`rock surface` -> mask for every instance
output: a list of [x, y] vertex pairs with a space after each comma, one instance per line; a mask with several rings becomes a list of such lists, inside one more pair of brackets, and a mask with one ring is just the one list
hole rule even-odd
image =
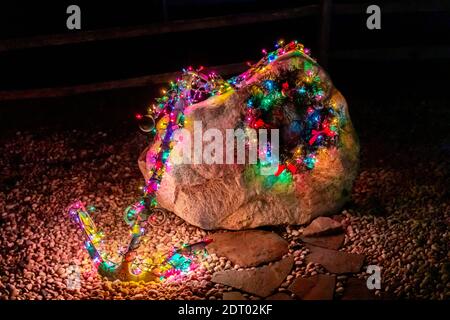
[[[300, 77], [304, 72], [302, 66], [305, 61], [311, 62], [323, 82], [328, 84], [328, 89], [323, 99], [331, 99], [343, 111], [347, 121], [342, 128], [339, 140], [339, 147], [329, 147], [326, 152], [317, 153], [315, 166], [313, 170], [293, 174], [292, 183], [276, 182], [269, 188], [262, 178], [255, 173], [253, 165], [235, 164], [175, 164], [165, 174], [158, 192], [157, 199], [161, 206], [171, 211], [189, 223], [207, 230], [220, 229], [239, 230], [271, 225], [294, 224], [306, 224], [316, 217], [336, 213], [349, 198], [358, 167], [359, 145], [349, 115], [346, 101], [339, 91], [334, 87], [329, 77], [324, 70], [308, 57], [292, 56], [272, 62], [267, 70], [247, 80], [246, 84], [238, 91], [231, 90], [224, 94], [212, 97], [200, 103], [191, 106], [185, 110], [186, 129], [194, 140], [194, 121], [201, 121], [203, 132], [211, 128], [218, 129], [225, 138], [225, 130], [239, 127], [245, 114], [245, 102], [250, 94], [250, 86], [286, 71], [297, 72]], [[138, 161], [143, 175], [147, 178], [148, 167], [146, 161], [146, 149]], [[204, 147], [210, 142], [202, 142]]]
[[317, 236], [311, 237], [302, 237], [300, 238], [303, 242], [316, 246], [329, 249], [336, 250], [340, 248], [344, 242], [345, 236], [344, 234], [340, 234], [338, 235]]
[[342, 225], [338, 222], [328, 217], [319, 217], [313, 220], [303, 231], [303, 236], [318, 236], [327, 235], [339, 232], [342, 232]]
[[243, 295], [242, 293], [235, 291], [232, 291], [228, 292], [224, 292], [223, 295], [223, 300], [247, 300]]
[[288, 289], [295, 294], [302, 300], [331, 300], [333, 299], [336, 280], [335, 276], [321, 274], [306, 278], [297, 278], [292, 284]]
[[305, 246], [312, 252], [306, 256], [306, 261], [320, 264], [331, 273], [341, 274], [346, 273], [355, 273], [359, 272], [363, 264], [365, 258], [364, 255], [350, 253], [323, 248], [310, 245]]
[[[216, 287], [209, 280], [214, 272], [231, 268], [212, 254], [204, 258], [209, 262], [204, 271], [200, 268], [191, 272], [176, 285], [171, 282], [135, 284], [106, 281], [92, 273], [92, 264], [85, 249], [79, 229], [68, 220], [67, 214], [63, 209], [77, 197], [82, 197], [89, 204], [100, 206], [94, 217], [96, 223], [108, 236], [108, 252], [114, 254], [129, 236], [129, 228], [118, 213], [132, 203], [139, 194], [135, 187], [142, 182], [142, 177], [132, 165], [137, 146], [145, 144], [146, 138], [129, 125], [120, 131], [106, 122], [101, 132], [95, 125], [77, 131], [60, 126], [0, 135], [0, 145], [5, 149], [0, 155], [0, 189], [1, 222], [0, 233], [1, 248], [0, 269], [3, 273], [0, 282], [0, 300], [10, 299], [10, 284], [16, 288], [17, 300], [42, 300], [44, 292], [47, 299], [79, 300], [102, 299], [108, 300], [138, 297], [154, 300], [222, 298], [222, 293], [230, 289], [225, 286]], [[439, 137], [447, 137], [450, 112], [444, 111], [441, 117], [426, 117], [424, 106], [445, 108], [439, 99], [415, 105], [416, 97], [401, 104], [380, 98], [369, 104], [360, 103], [359, 122], [371, 118], [371, 124], [365, 122], [366, 142], [363, 147], [365, 156], [352, 196], [355, 202], [354, 209], [342, 212], [341, 217], [352, 231], [343, 249], [366, 254], [366, 263], [382, 266], [382, 280], [381, 297], [397, 300], [450, 300], [450, 287], [446, 286], [450, 278], [448, 237], [443, 237], [443, 227], [450, 227], [449, 201], [442, 201], [447, 194], [450, 165], [450, 157], [442, 157], [442, 148], [437, 144], [428, 142]], [[203, 230], [192, 226], [171, 214], [161, 227], [153, 228], [145, 236], [142, 257], [150, 257], [155, 251], [164, 252], [182, 243], [196, 242], [210, 235]], [[401, 124], [406, 112], [430, 120], [423, 123], [424, 130], [414, 130], [411, 137], [415, 142], [399, 154], [398, 145], [387, 143], [395, 132], [404, 132], [404, 126], [392, 126], [393, 119]], [[316, 265], [307, 267], [305, 248], [301, 245], [293, 248], [297, 262], [292, 273], [296, 277], [307, 277], [323, 268]], [[70, 290], [67, 286], [68, 275], [76, 265], [82, 276], [80, 290]], [[291, 225], [279, 232], [284, 239], [297, 242], [301, 232], [291, 233]], [[401, 110], [396, 118], [386, 117], [386, 110]], [[380, 165], [388, 163], [402, 163], [401, 171], [397, 166]], [[390, 209], [381, 216], [379, 206]], [[61, 276], [56, 270], [64, 268], [67, 272]], [[346, 286], [345, 277], [341, 275], [342, 286], [343, 290]], [[381, 119], [388, 120], [383, 127]], [[434, 130], [425, 130], [434, 124]]]
[[277, 289], [289, 273], [291, 271], [294, 261], [294, 257], [290, 256], [279, 261], [269, 265], [250, 270], [229, 270], [216, 272], [212, 277], [211, 281], [217, 283], [227, 285], [261, 297], [267, 297]]
[[294, 300], [289, 294], [281, 292], [278, 292], [266, 298], [266, 300]]
[[208, 252], [213, 253], [219, 256], [224, 256], [233, 263], [243, 267], [251, 267], [278, 260], [288, 253], [288, 242], [275, 233], [258, 230], [253, 230], [249, 231], [245, 231], [218, 233], [208, 236], [214, 241], [207, 246]]
[[342, 300], [372, 300], [376, 299], [376, 297], [373, 293], [373, 292], [368, 289], [366, 281], [362, 279], [354, 278], [352, 277], [347, 280], [346, 285], [343, 296], [342, 295]]

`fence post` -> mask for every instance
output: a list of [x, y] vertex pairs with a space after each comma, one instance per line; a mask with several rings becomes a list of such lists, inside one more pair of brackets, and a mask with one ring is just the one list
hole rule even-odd
[[328, 55], [330, 38], [331, 16], [332, 4], [332, 0], [321, 0], [320, 5], [320, 26], [319, 45], [319, 62], [325, 69], [328, 65]]
[[167, 2], [166, 0], [162, 0], [162, 7], [163, 21], [166, 22], [168, 21], [168, 13]]

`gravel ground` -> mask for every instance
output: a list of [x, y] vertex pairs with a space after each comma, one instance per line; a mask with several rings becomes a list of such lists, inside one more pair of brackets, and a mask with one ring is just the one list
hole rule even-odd
[[[69, 220], [63, 209], [74, 200], [78, 198], [97, 207], [94, 218], [100, 228], [104, 230], [109, 248], [117, 251], [127, 237], [128, 230], [122, 219], [122, 210], [138, 196], [142, 180], [136, 162], [139, 153], [145, 144], [145, 137], [128, 130], [82, 130], [41, 128], [27, 132], [18, 132], [0, 139], [0, 299], [222, 299], [222, 292], [233, 289], [209, 281], [215, 271], [232, 268], [238, 268], [225, 259], [212, 255], [200, 259], [203, 265], [181, 282], [148, 283], [144, 284], [112, 282], [101, 279], [93, 271], [78, 230]], [[367, 255], [366, 264], [376, 264], [382, 267], [382, 289], [376, 294], [391, 298], [450, 299], [450, 231], [450, 165], [450, 151], [448, 131], [449, 115], [447, 111], [437, 116], [440, 123], [430, 128], [426, 121], [412, 129], [407, 126], [395, 127], [395, 117], [380, 123], [371, 122], [364, 128], [357, 124], [379, 116], [370, 106], [365, 112], [355, 109], [353, 118], [360, 136], [362, 149], [360, 174], [356, 181], [351, 201], [338, 216], [346, 228], [346, 236], [343, 250]], [[194, 242], [208, 233], [189, 225], [172, 214], [163, 226], [152, 228], [144, 240], [143, 251], [148, 254], [157, 250], [164, 250], [182, 242]], [[301, 226], [273, 228], [290, 242], [290, 254], [295, 255], [295, 268], [279, 290], [284, 292], [296, 275], [303, 276], [326, 272], [321, 266], [305, 263], [306, 250], [298, 240], [302, 230]], [[78, 266], [81, 274], [81, 287], [72, 291], [67, 288], [67, 271], [70, 266]], [[336, 295], [342, 294], [347, 276], [338, 276]], [[424, 118], [419, 111], [411, 121]], [[258, 298], [246, 295], [250, 299]]]

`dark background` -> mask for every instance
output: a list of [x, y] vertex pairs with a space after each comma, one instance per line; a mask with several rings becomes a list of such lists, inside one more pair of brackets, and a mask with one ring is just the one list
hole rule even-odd
[[[78, 33], [66, 30], [67, 5], [77, 3], [82, 9], [82, 32], [115, 27], [123, 28], [207, 17], [259, 12], [264, 17], [266, 10], [280, 10], [318, 3], [314, 1], [187, 0], [166, 1], [165, 12], [162, 0], [131, 2], [72, 1], [28, 1], [0, 2], [0, 239], [3, 245], [0, 249], [0, 276], [12, 283], [21, 278], [31, 252], [48, 255], [46, 260], [58, 261], [60, 251], [71, 260], [79, 250], [79, 237], [68, 223], [64, 208], [75, 200], [80, 199], [99, 208], [95, 218], [102, 229], [129, 232], [122, 221], [122, 213], [113, 216], [136, 199], [143, 181], [136, 162], [148, 142], [147, 136], [140, 134], [133, 114], [144, 111], [165, 85], [150, 85], [49, 98], [25, 99], [25, 94], [43, 88], [58, 93], [64, 88], [176, 71], [188, 65], [215, 66], [259, 60], [262, 47], [270, 50], [279, 38], [296, 39], [311, 49], [312, 54], [323, 65], [319, 36], [322, 25], [319, 14], [288, 20], [140, 37], [1, 51], [6, 43], [31, 43], [34, 37]], [[371, 1], [365, 4], [359, 1], [335, 1], [331, 18], [328, 63], [326, 67], [335, 85], [347, 99], [350, 115], [360, 141], [360, 166], [349, 202], [345, 205], [355, 229], [378, 233], [377, 241], [358, 240], [353, 243], [372, 259], [382, 257], [383, 279], [389, 286], [387, 298], [448, 299], [448, 287], [448, 252], [450, 181], [450, 5], [450, 1]], [[382, 7], [381, 30], [366, 29], [366, 5], [374, 3]], [[98, 287], [93, 287], [83, 298], [98, 298]], [[53, 264], [39, 264], [32, 268], [51, 272]], [[50, 295], [34, 285], [34, 289], [45, 298]], [[54, 246], [48, 239], [63, 239], [65, 241]], [[350, 11], [341, 10], [344, 4], [352, 4]], [[382, 309], [372, 304], [365, 310]], [[28, 245], [27, 235], [37, 246]], [[17, 241], [20, 237], [26, 240], [21, 246]], [[0, 290], [0, 296], [7, 290], [5, 285]], [[62, 237], [53, 238], [58, 229]], [[16, 287], [26, 285], [20, 279]]]
[[[410, 130], [422, 125], [426, 130], [435, 116], [448, 110], [448, 93], [450, 21], [449, 5], [444, 1], [376, 1], [382, 12], [382, 30], [370, 30], [366, 28], [366, 8], [369, 3], [351, 1], [333, 1], [333, 5], [348, 4], [360, 5], [360, 10], [350, 14], [332, 13], [328, 70], [336, 86], [348, 100], [352, 115], [374, 120], [372, 116], [374, 105], [386, 119], [377, 119], [390, 127], [391, 121]], [[0, 53], [0, 92], [29, 89], [52, 88], [124, 79], [179, 70], [188, 65], [201, 65], [210, 66], [259, 60], [262, 48], [272, 49], [276, 40], [282, 38], [288, 41], [296, 39], [312, 49], [312, 56], [319, 57], [318, 43], [321, 21], [319, 14], [305, 17], [280, 21], [125, 39], [119, 39], [37, 48], [19, 49]], [[36, 2], [26, 1], [2, 2], [0, 12], [0, 41], [26, 37], [78, 32], [66, 30], [66, 6], [76, 3], [81, 7], [82, 31], [116, 27], [126, 27], [241, 13], [262, 12], [319, 3], [321, 1], [189, 0], [160, 1], [123, 2], [81, 1]], [[134, 112], [144, 109], [159, 93], [161, 86], [149, 86], [45, 99], [18, 99], [11, 101], [0, 101], [0, 123], [4, 133], [43, 127], [102, 126], [111, 128], [136, 125], [132, 120]], [[397, 3], [405, 11], [383, 12], [384, 7]], [[430, 98], [442, 101], [424, 109], [419, 105]], [[402, 102], [392, 111], [392, 101]], [[361, 121], [355, 123], [359, 130]]]

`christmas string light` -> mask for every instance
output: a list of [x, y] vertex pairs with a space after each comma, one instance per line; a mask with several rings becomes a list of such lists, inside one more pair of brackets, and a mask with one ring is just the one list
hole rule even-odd
[[[286, 170], [291, 174], [313, 169], [317, 161], [316, 154], [338, 144], [339, 130], [345, 124], [342, 107], [337, 108], [333, 100], [324, 98], [329, 88], [329, 84], [323, 82], [319, 74], [319, 67], [310, 60], [306, 59], [302, 61], [304, 73], [287, 70], [275, 75], [269, 73], [263, 78], [253, 84], [249, 88], [250, 95], [246, 102], [247, 106], [245, 118], [245, 124], [248, 128], [259, 129], [282, 128], [283, 145], [289, 150], [284, 150], [278, 169], [273, 175], [277, 177]], [[268, 54], [262, 61], [275, 61], [285, 54], [295, 52], [304, 53], [304, 47], [294, 42], [287, 46], [281, 47], [274, 52]], [[238, 77], [242, 82], [260, 71], [268, 64], [258, 63], [255, 67]], [[290, 123], [284, 123], [286, 118], [290, 118]], [[270, 146], [266, 152], [270, 154]]]
[[[269, 53], [263, 49], [264, 57], [245, 72], [226, 81], [212, 71], [208, 74], [203, 72], [203, 66], [196, 70], [191, 67], [184, 69], [180, 78], [169, 84], [169, 89], [163, 90], [163, 94], [148, 110], [146, 115], [136, 115], [141, 130], [153, 137], [153, 147], [148, 160], [151, 165], [141, 198], [125, 210], [124, 220], [130, 227], [131, 238], [120, 263], [112, 262], [100, 248], [102, 242], [103, 234], [97, 230], [90, 216], [93, 208], [86, 209], [82, 202], [76, 202], [69, 207], [68, 211], [73, 220], [83, 232], [85, 239], [85, 246], [99, 273], [107, 278], [133, 281], [163, 279], [188, 272], [194, 268], [194, 256], [200, 252], [205, 252], [205, 246], [211, 241], [207, 239], [191, 245], [185, 245], [153, 258], [142, 260], [137, 257], [136, 251], [148, 226], [161, 224], [165, 217], [164, 212], [157, 207], [156, 194], [168, 165], [167, 161], [173, 146], [172, 136], [174, 131], [185, 126], [184, 112], [187, 107], [230, 90], [241, 90], [253, 76], [261, 75], [265, 77], [249, 87], [249, 96], [246, 102], [246, 113], [243, 122], [247, 128], [255, 129], [266, 128], [279, 128], [285, 126], [280, 120], [287, 114], [292, 120], [287, 132], [286, 145], [294, 147], [283, 152], [283, 157], [274, 175], [287, 183], [292, 181], [292, 174], [302, 171], [314, 169], [317, 161], [316, 154], [338, 143], [340, 129], [345, 121], [342, 110], [334, 102], [327, 98], [328, 84], [322, 82], [318, 74], [319, 68], [315, 60], [308, 56], [309, 52], [304, 46], [296, 41], [284, 45], [283, 41], [278, 41], [275, 51]], [[303, 73], [292, 71], [285, 71], [276, 76], [266, 73], [274, 62], [293, 56], [303, 56]], [[259, 150], [270, 156], [271, 149], [269, 144], [265, 150]]]
[[[154, 143], [159, 145], [157, 151], [152, 157], [153, 168], [148, 172], [149, 178], [146, 182], [141, 199], [127, 208], [124, 215], [125, 222], [130, 226], [131, 236], [128, 247], [123, 254], [123, 262], [115, 263], [107, 259], [107, 255], [98, 248], [102, 235], [96, 228], [89, 213], [81, 202], [76, 202], [69, 207], [68, 211], [73, 220], [83, 231], [86, 241], [85, 246], [96, 267], [101, 275], [111, 278], [118, 278], [124, 280], [145, 280], [154, 279], [155, 275], [162, 277], [174, 274], [181, 270], [186, 271], [186, 265], [191, 263], [192, 259], [181, 257], [177, 250], [162, 256], [157, 269], [155, 264], [141, 263], [137, 261], [136, 251], [139, 246], [141, 237], [145, 234], [148, 224], [154, 225], [158, 218], [157, 211], [162, 212], [157, 208], [156, 194], [165, 171], [168, 157], [172, 148], [172, 135], [175, 130], [184, 127], [184, 116], [183, 112], [186, 107], [204, 100], [214, 95], [220, 94], [229, 88], [228, 84], [214, 73], [206, 75], [190, 68], [183, 70], [182, 76], [175, 82], [170, 83], [170, 88], [164, 91], [164, 96], [156, 100], [157, 104], [152, 106], [148, 115], [136, 115], [137, 120], [146, 120], [156, 124], [153, 129], [148, 123], [139, 125], [142, 130], [154, 135]], [[161, 269], [161, 265], [166, 265], [165, 269]], [[207, 239], [201, 243], [207, 243]]]

